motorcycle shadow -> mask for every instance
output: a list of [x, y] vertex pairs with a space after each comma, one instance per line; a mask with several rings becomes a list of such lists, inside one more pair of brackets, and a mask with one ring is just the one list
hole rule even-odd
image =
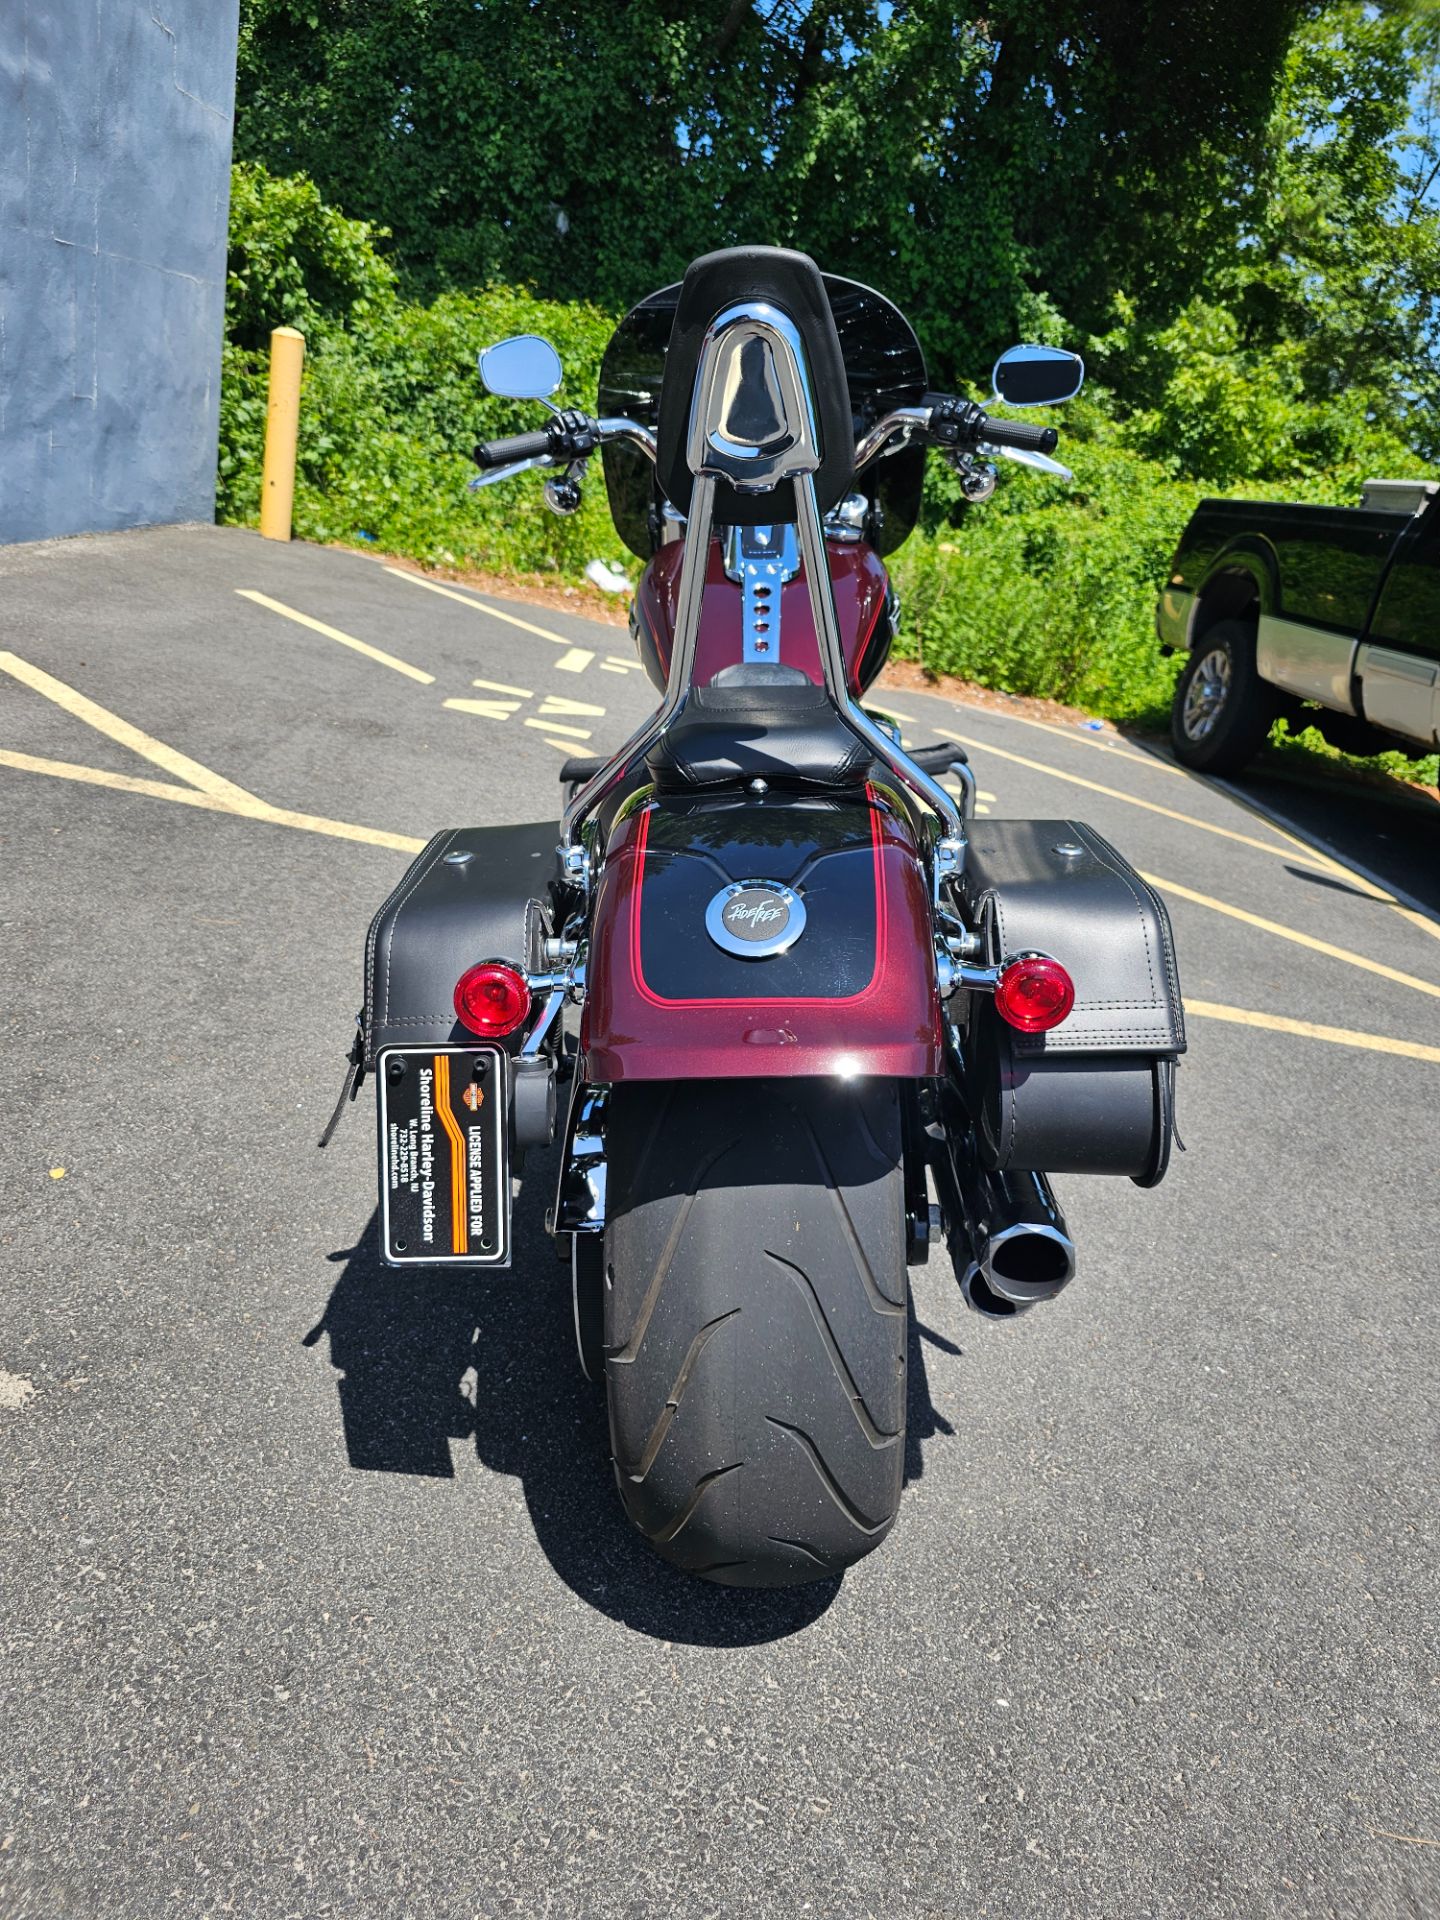
[[[557, 1573], [576, 1594], [608, 1616], [660, 1640], [715, 1646], [757, 1645], [802, 1631], [826, 1611], [841, 1587], [839, 1578], [781, 1591], [726, 1588], [695, 1580], [659, 1561], [625, 1520], [613, 1482], [604, 1393], [582, 1379], [575, 1356], [569, 1271], [543, 1231], [543, 1214], [554, 1190], [554, 1158], [532, 1154], [514, 1207], [514, 1263], [508, 1272], [484, 1275], [389, 1269], [380, 1258], [376, 1214], [354, 1247], [329, 1257], [344, 1264], [319, 1323], [304, 1338], [309, 1347], [328, 1335], [350, 1465], [356, 1470], [454, 1478], [454, 1443], [472, 1442], [484, 1467], [520, 1479], [537, 1540]], [[923, 1471], [919, 1440], [950, 1429], [930, 1404], [923, 1354], [912, 1308], [909, 1331], [910, 1401], [906, 1446], [906, 1480]]]

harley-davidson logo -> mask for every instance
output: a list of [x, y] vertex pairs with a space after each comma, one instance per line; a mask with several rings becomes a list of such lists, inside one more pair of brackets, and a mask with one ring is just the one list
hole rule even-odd
[[744, 958], [763, 958], [784, 951], [800, 936], [805, 924], [805, 909], [799, 894], [776, 882], [753, 880], [733, 883], [711, 899], [705, 919], [710, 937], [723, 949]]
[[484, 1093], [476, 1084], [472, 1083], [466, 1086], [461, 1096], [462, 1101], [473, 1112], [477, 1112], [484, 1101]]

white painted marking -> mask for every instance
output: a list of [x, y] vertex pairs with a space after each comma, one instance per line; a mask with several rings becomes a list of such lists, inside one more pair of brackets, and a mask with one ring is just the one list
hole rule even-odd
[[572, 647], [554, 663], [557, 670], [578, 673], [584, 671], [591, 663], [595, 657], [593, 652], [579, 647]]
[[591, 731], [563, 725], [541, 718], [526, 718], [523, 724], [527, 727], [537, 729], [579, 740], [588, 741], [592, 736]]
[[37, 1390], [29, 1378], [0, 1369], [0, 1410], [17, 1411], [30, 1399], [36, 1396]]

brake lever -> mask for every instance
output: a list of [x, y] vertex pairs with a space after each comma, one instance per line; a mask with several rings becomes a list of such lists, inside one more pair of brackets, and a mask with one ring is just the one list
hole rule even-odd
[[480, 474], [468, 481], [466, 491], [472, 493], [491, 485], [507, 480], [532, 469], [543, 467], [552, 467], [557, 463], [550, 455], [537, 456]]
[[979, 450], [989, 457], [1000, 457], [1067, 481], [1074, 480], [1073, 472], [1062, 464], [1049, 456], [1030, 450], [982, 443]]

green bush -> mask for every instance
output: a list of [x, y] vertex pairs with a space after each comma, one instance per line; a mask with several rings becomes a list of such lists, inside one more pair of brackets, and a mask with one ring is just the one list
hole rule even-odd
[[1157, 717], [1167, 703], [1177, 668], [1160, 656], [1153, 627], [1157, 584], [1165, 578], [1176, 540], [1203, 488], [1171, 478], [1163, 467], [1120, 446], [1102, 394], [1056, 415], [1075, 480], [1069, 484], [1002, 462], [996, 496], [977, 508], [959, 505], [958, 487], [942, 463], [931, 461], [925, 519], [929, 537], [913, 538], [893, 562], [904, 610], [900, 651], [935, 672], [953, 674], [1010, 692], [1061, 699], [1120, 720]]
[[236, 168], [222, 387], [218, 509], [221, 519], [253, 525], [258, 516], [270, 330], [285, 323], [307, 334], [293, 528], [301, 538], [348, 543], [366, 539], [422, 562], [501, 571], [557, 571], [575, 578], [589, 559], [619, 554], [597, 463], [585, 490], [585, 505], [574, 517], [556, 517], [545, 508], [540, 486], [512, 483], [468, 494], [473, 443], [539, 424], [539, 408], [488, 396], [475, 371], [477, 350], [507, 334], [534, 330], [554, 340], [566, 367], [564, 397], [593, 408], [601, 356], [614, 320], [591, 307], [542, 301], [514, 288], [442, 296], [427, 307], [398, 298], [394, 277], [377, 248], [384, 233], [326, 209], [308, 180], [274, 180], [257, 166]]
[[[380, 248], [386, 234], [328, 208], [306, 178], [275, 179], [253, 164], [234, 170], [217, 509], [222, 519], [250, 525], [258, 518], [269, 330], [284, 323], [301, 327], [307, 340], [294, 520], [298, 536], [333, 543], [369, 542], [424, 563], [505, 573], [552, 573], [576, 581], [591, 558], [625, 558], [609, 518], [597, 461], [577, 515], [557, 517], [544, 507], [541, 486], [522, 480], [468, 494], [473, 442], [538, 425], [539, 408], [486, 395], [474, 366], [478, 348], [514, 332], [535, 331], [554, 340], [565, 366], [564, 398], [590, 408], [613, 318], [593, 306], [547, 301], [513, 287], [442, 295], [427, 305], [403, 299]], [[904, 609], [899, 652], [929, 668], [1015, 693], [1056, 698], [1120, 721], [1163, 722], [1179, 662], [1161, 658], [1153, 629], [1156, 595], [1185, 522], [1204, 493], [1354, 502], [1365, 474], [1396, 467], [1396, 442], [1347, 423], [1327, 469], [1216, 487], [1178, 476], [1179, 458], [1159, 459], [1165, 445], [1163, 412], [1120, 419], [1105, 389], [1096, 389], [1055, 417], [1076, 479], [1068, 485], [1004, 463], [994, 499], [968, 508], [944, 462], [929, 462], [922, 526], [892, 562]], [[1238, 404], [1213, 422], [1214, 445], [1233, 458]], [[1423, 779], [1427, 766], [1387, 754], [1386, 769]]]

